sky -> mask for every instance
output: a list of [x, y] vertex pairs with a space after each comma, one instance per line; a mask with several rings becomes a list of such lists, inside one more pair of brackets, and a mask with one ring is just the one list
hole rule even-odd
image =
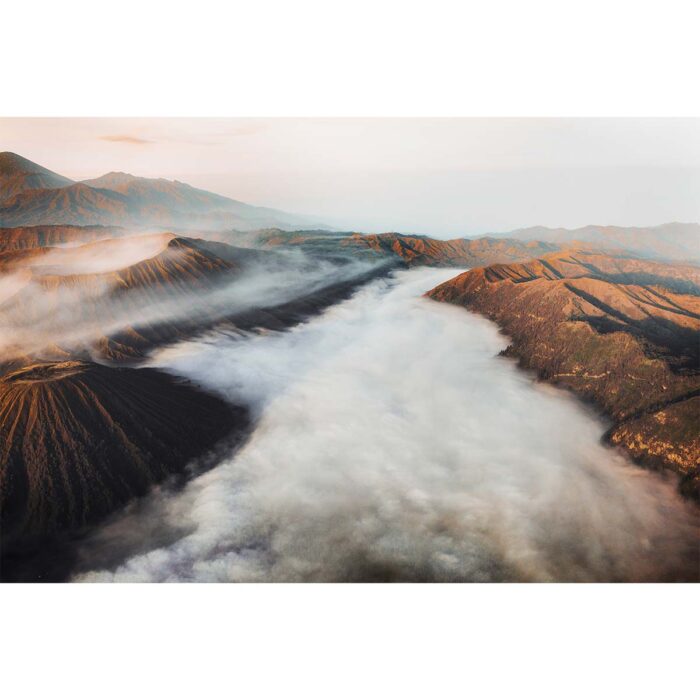
[[215, 118], [0, 118], [0, 149], [12, 151], [73, 179], [87, 179], [112, 171], [179, 180], [245, 202], [305, 214], [332, 227], [365, 231], [397, 231], [447, 237], [506, 231], [537, 225], [572, 228], [589, 224], [643, 226], [676, 221], [700, 221], [700, 119], [376, 118]]

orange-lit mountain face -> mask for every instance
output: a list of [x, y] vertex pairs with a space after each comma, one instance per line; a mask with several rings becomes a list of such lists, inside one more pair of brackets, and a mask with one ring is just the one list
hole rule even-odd
[[285, 231], [278, 229], [267, 229], [253, 234], [246, 239], [254, 245], [267, 248], [299, 248], [310, 253], [343, 254], [376, 259], [395, 260], [410, 267], [423, 265], [433, 267], [464, 267], [500, 261], [525, 261], [536, 255], [542, 255], [559, 249], [559, 245], [534, 241], [525, 242], [501, 238], [486, 237], [474, 239], [458, 239], [446, 240], [395, 233], [372, 234], [342, 233], [309, 230]]
[[462, 305], [499, 323], [512, 342], [505, 353], [518, 358], [523, 366], [536, 371], [541, 378], [567, 388], [600, 406], [615, 421], [607, 437], [643, 463], [670, 469], [682, 475], [684, 491], [700, 496], [700, 440], [698, 402], [700, 391], [700, 269], [691, 266], [673, 265], [573, 249], [532, 260], [524, 264], [496, 265], [471, 270], [427, 292], [432, 299]]
[[177, 181], [138, 177], [124, 173], [110, 173], [98, 178], [81, 182], [74, 182], [12, 153], [0, 153], [0, 227], [61, 225], [94, 226], [114, 226], [138, 228], [188, 228], [249, 230], [270, 226], [293, 227], [307, 221], [304, 217], [267, 208], [254, 206], [198, 189]]
[[202, 469], [212, 460], [214, 446], [223, 439], [238, 440], [247, 426], [246, 411], [153, 369], [118, 369], [87, 362], [33, 363], [0, 377], [0, 511], [2, 519], [3, 579], [12, 578], [18, 556], [42, 548], [48, 540], [84, 530], [135, 497], [144, 495], [152, 485], [180, 472], [194, 460], [199, 459]]
[[535, 255], [540, 255], [559, 249], [556, 245], [533, 241], [524, 242], [508, 239], [487, 238], [442, 240], [419, 236], [411, 236], [392, 233], [374, 235], [365, 235], [355, 234], [345, 243], [349, 247], [368, 248], [378, 253], [395, 255], [411, 266], [427, 265], [437, 267], [463, 267], [500, 261], [517, 261], [526, 260]]

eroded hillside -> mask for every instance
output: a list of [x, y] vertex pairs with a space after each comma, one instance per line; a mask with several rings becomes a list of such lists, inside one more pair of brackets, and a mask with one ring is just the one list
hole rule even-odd
[[431, 298], [465, 306], [496, 321], [513, 341], [505, 353], [518, 358], [523, 366], [535, 370], [541, 378], [570, 389], [601, 407], [615, 421], [608, 438], [640, 461], [671, 469], [682, 475], [684, 491], [700, 495], [700, 420], [697, 397], [700, 392], [700, 269], [690, 266], [672, 265], [587, 251], [571, 250], [512, 265], [495, 265], [468, 271], [427, 292]]

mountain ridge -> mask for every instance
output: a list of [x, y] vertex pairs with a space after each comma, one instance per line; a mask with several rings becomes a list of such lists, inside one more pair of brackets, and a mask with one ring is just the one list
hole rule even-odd
[[40, 225], [92, 225], [181, 228], [185, 227], [234, 228], [248, 230], [270, 226], [293, 227], [311, 221], [308, 217], [265, 207], [256, 206], [203, 190], [175, 180], [139, 177], [115, 170], [96, 178], [75, 182], [13, 153], [0, 153], [0, 165], [8, 172], [0, 177], [0, 227]]
[[606, 438], [643, 464], [672, 470], [682, 477], [682, 491], [700, 499], [700, 436], [697, 431], [700, 386], [700, 267], [676, 266], [635, 258], [617, 258], [601, 252], [567, 250], [523, 263], [495, 265], [469, 270], [425, 293], [436, 301], [453, 303], [482, 314], [498, 323], [511, 340], [504, 354], [518, 359], [522, 366], [535, 371], [541, 379], [570, 390], [599, 407], [614, 422]]
[[522, 240], [536, 239], [557, 244], [563, 247], [574, 247], [585, 244], [612, 249], [622, 249], [639, 255], [672, 261], [679, 260], [691, 260], [700, 263], [700, 222], [670, 222], [653, 226], [638, 226], [588, 225], [573, 229], [558, 227], [534, 226], [516, 230], [501, 234], [489, 234], [495, 237], [501, 237]]
[[1, 152], [0, 157], [0, 204], [20, 193], [38, 189], [54, 189], [71, 185], [74, 181], [39, 165], [17, 154], [10, 152]]

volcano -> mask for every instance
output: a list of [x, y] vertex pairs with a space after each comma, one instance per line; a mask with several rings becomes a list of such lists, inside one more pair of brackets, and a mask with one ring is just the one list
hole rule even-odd
[[248, 423], [246, 411], [154, 369], [112, 368], [89, 362], [67, 361], [51, 363], [35, 363], [11, 372], [0, 378], [0, 481], [3, 563], [11, 568], [16, 551], [28, 552], [51, 538], [78, 533], [173, 474], [181, 474], [187, 465], [198, 459], [200, 468], [207, 466], [218, 442], [240, 436]]
[[111, 172], [98, 178], [77, 182], [53, 172], [14, 153], [0, 153], [0, 227], [9, 227], [47, 225], [108, 226], [179, 229], [187, 228], [251, 230], [271, 226], [290, 228], [312, 222], [307, 217], [253, 205], [193, 187], [185, 183], [158, 178], [144, 178], [121, 172]]
[[74, 184], [72, 180], [56, 173], [14, 153], [4, 151], [0, 156], [0, 203], [24, 192], [33, 190], [54, 189], [62, 188]]

